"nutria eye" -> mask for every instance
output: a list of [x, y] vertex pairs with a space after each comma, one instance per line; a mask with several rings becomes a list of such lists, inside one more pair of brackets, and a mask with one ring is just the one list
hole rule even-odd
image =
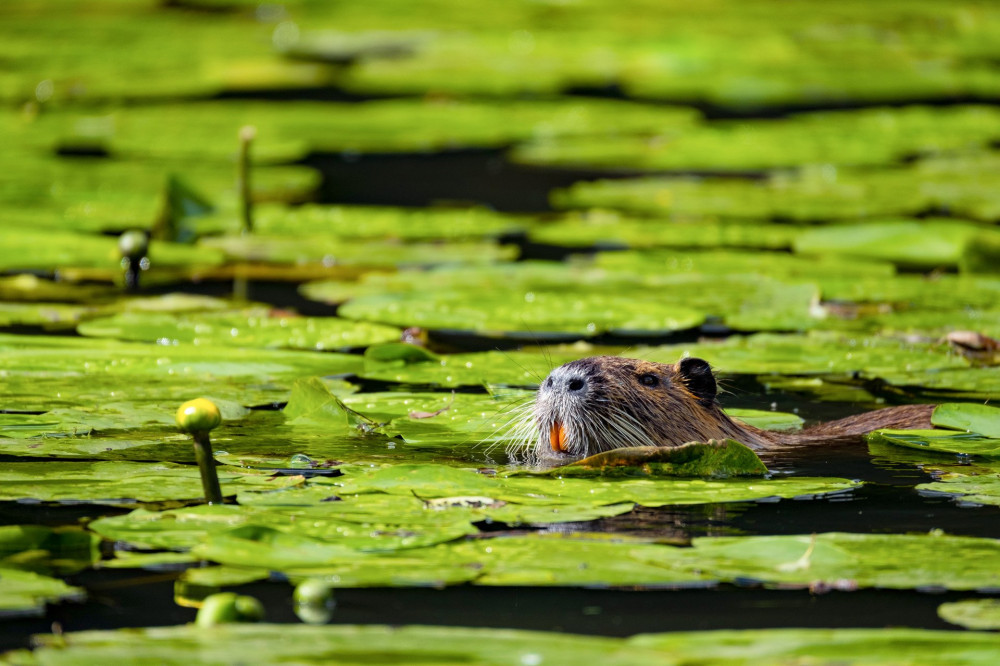
[[656, 375], [650, 374], [644, 374], [639, 377], [640, 383], [646, 386], [650, 386], [651, 387], [659, 385], [659, 379]]

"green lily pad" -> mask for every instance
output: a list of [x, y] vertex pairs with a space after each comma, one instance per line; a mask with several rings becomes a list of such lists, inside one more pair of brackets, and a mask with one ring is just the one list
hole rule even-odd
[[[263, 163], [294, 162], [311, 152], [418, 152], [460, 147], [498, 147], [541, 134], [563, 135], [583, 133], [607, 134], [611, 131], [646, 131], [654, 128], [690, 126], [697, 114], [689, 110], [610, 100], [493, 101], [483, 102], [447, 100], [393, 99], [357, 103], [271, 102], [238, 100], [183, 104], [119, 107], [103, 115], [104, 131], [87, 139], [117, 156], [165, 159], [228, 160], [237, 152], [237, 131], [246, 124], [257, 127], [252, 156]], [[65, 114], [42, 120], [44, 128], [71, 144], [80, 141], [81, 127], [87, 128], [88, 115]]]
[[886, 370], [880, 373], [882, 379], [894, 386], [923, 393], [930, 391], [941, 391], [947, 399], [964, 398], [990, 400], [1000, 391], [1000, 367], [987, 367], [985, 368], [945, 368], [940, 370], [924, 369], [917, 369], [910, 371], [892, 371]]
[[813, 659], [887, 662], [940, 660], [962, 666], [987, 665], [993, 661], [998, 640], [995, 634], [975, 631], [963, 632], [910, 629], [781, 629], [678, 632], [639, 635], [627, 639], [520, 630], [422, 626], [340, 625], [266, 624], [216, 626], [210, 633], [191, 625], [135, 629], [74, 632], [61, 636], [36, 636], [39, 646], [33, 654], [25, 650], [6, 654], [13, 664], [86, 662], [129, 663], [137, 653], [153, 661], [220, 663], [233, 660], [310, 663], [318, 663], [333, 653], [345, 664], [369, 663], [373, 659], [435, 663], [470, 662], [488, 666], [531, 661], [562, 666], [592, 659], [614, 666], [639, 666], [708, 659], [738, 663], [786, 663], [792, 660]]
[[769, 430], [800, 430], [805, 420], [796, 414], [781, 412], [750, 409], [743, 409], [731, 408], [725, 410], [726, 414], [741, 421], [757, 428]]
[[[469, 662], [490, 666], [537, 659], [544, 663], [558, 666], [572, 664], [581, 659], [598, 659], [612, 665], [638, 665], [662, 663], [665, 653], [641, 648], [628, 649], [622, 639], [526, 631], [445, 627], [391, 627], [376, 625], [354, 626], [320, 626], [254, 623], [251, 627], [237, 624], [213, 627], [210, 633], [192, 626], [150, 628], [127, 631], [82, 632], [73, 634], [70, 642], [61, 644], [47, 638], [37, 656], [46, 658], [96, 662], [111, 659], [126, 663], [138, 653], [151, 660], [161, 662], [197, 661], [219, 663], [236, 660], [280, 662], [319, 663], [325, 658], [320, 655], [336, 654], [343, 663], [352, 665], [377, 660], [441, 663]], [[24, 663], [33, 657], [30, 652], [12, 654]]]
[[31, 525], [9, 525], [0, 527], [0, 566], [27, 569], [42, 573], [74, 573], [95, 563], [100, 557], [98, 546], [99, 539], [94, 535], [75, 527], [53, 528]]
[[515, 148], [513, 159], [530, 164], [642, 168], [652, 170], [734, 170], [767, 169], [808, 164], [847, 166], [888, 165], [907, 155], [986, 145], [996, 137], [996, 124], [1000, 119], [992, 108], [970, 106], [945, 109], [922, 107], [805, 113], [787, 119], [725, 122], [684, 130], [662, 131], [652, 139], [648, 136], [583, 136], [545, 139]]
[[835, 586], [841, 581], [849, 581], [850, 587], [876, 587], [896, 589], [909, 589], [934, 586], [953, 590], [995, 588], [999, 577], [993, 565], [1000, 556], [1000, 545], [995, 540], [931, 534], [924, 535], [827, 533], [809, 536], [727, 537], [694, 539], [692, 554], [704, 569], [724, 579], [755, 579], [768, 584], [807, 585], [822, 582]]
[[692, 442], [676, 447], [635, 447], [615, 449], [597, 454], [552, 470], [549, 475], [570, 476], [668, 476], [714, 478], [724, 478], [744, 476], [761, 476], [767, 473], [767, 469], [754, 452], [739, 442], [730, 439], [724, 441]]
[[[48, 230], [43, 231], [6, 227], [0, 231], [0, 268], [7, 270], [48, 269], [75, 267], [80, 268], [114, 268], [120, 263], [120, 257], [115, 239], [68, 232]], [[212, 249], [161, 242], [155, 242], [150, 245], [149, 257], [152, 266], [184, 266], [197, 265], [210, 266], [222, 263], [223, 254]]]
[[175, 406], [200, 394], [245, 405], [268, 404], [287, 400], [292, 381], [297, 377], [349, 373], [361, 370], [362, 361], [359, 357], [334, 353], [316, 354], [289, 351], [204, 347], [180, 347], [123, 342], [110, 340], [8, 335], [0, 335], [0, 346], [4, 359], [5, 378], [0, 388], [5, 410], [50, 411], [61, 408], [92, 410], [103, 404], [128, 402], [144, 408], [150, 404]]
[[50, 303], [35, 304], [15, 303], [0, 303], [0, 327], [31, 326], [37, 326], [52, 331], [73, 329], [86, 315], [93, 313], [93, 308], [81, 305]]
[[330, 482], [341, 488], [337, 493], [350, 494], [383, 493], [408, 495], [415, 493], [423, 498], [458, 497], [487, 497], [522, 504], [553, 504], [564, 505], [583, 504], [597, 506], [630, 502], [649, 507], [729, 501], [741, 501], [771, 497], [793, 497], [845, 491], [857, 487], [856, 483], [842, 479], [820, 478], [742, 479], [624, 478], [601, 481], [591, 478], [574, 478], [568, 474], [530, 475], [515, 470], [511, 475], [490, 477], [469, 471], [436, 465], [396, 465], [380, 470], [361, 470]]
[[339, 239], [362, 240], [397, 239], [408, 242], [446, 240], [454, 241], [495, 237], [505, 233], [523, 230], [528, 224], [528, 219], [477, 208], [410, 209], [373, 206], [332, 206], [307, 205], [293, 208], [273, 206], [260, 207], [255, 211], [254, 232], [272, 237], [287, 235], [314, 235], [327, 234]]
[[957, 434], [953, 431], [941, 430], [877, 430], [868, 436], [870, 440], [915, 449], [937, 453], [980, 456], [990, 458], [1000, 457], [1000, 439], [986, 437], [971, 433]]
[[331, 428], [355, 429], [359, 427], [370, 427], [374, 425], [372, 421], [347, 407], [332, 391], [317, 378], [311, 378], [306, 380], [300, 379], [293, 384], [292, 393], [284, 410], [284, 414], [291, 424], [301, 423]]
[[359, 347], [400, 339], [400, 330], [392, 327], [348, 321], [331, 317], [287, 317], [273, 316], [265, 311], [250, 311], [246, 313], [225, 312], [215, 313], [201, 313], [191, 316], [182, 316], [154, 313], [124, 313], [83, 323], [78, 328], [80, 334], [91, 337], [103, 337], [175, 345], [182, 342], [200, 345], [326, 350]]
[[[50, 502], [126, 505], [148, 502], [195, 500], [204, 497], [197, 467], [165, 463], [139, 463], [120, 461], [116, 462], [9, 462], [0, 473], [3, 484], [0, 490], [0, 499], [10, 501], [29, 499]], [[275, 489], [302, 482], [300, 477], [273, 477], [268, 472], [229, 467], [217, 468], [224, 495], [231, 494], [242, 488]]]
[[[357, 283], [335, 282], [312, 283], [301, 290], [308, 297], [332, 303], [348, 301], [339, 312], [344, 316], [380, 321], [405, 322], [421, 321], [433, 327], [492, 332], [572, 332], [578, 335], [606, 331], [618, 334], [663, 332], [665, 321], [673, 311], [681, 321], [691, 310], [720, 318], [731, 327], [746, 330], [798, 330], [821, 326], [827, 314], [818, 306], [819, 286], [828, 280], [891, 276], [894, 270], [890, 264], [834, 258], [820, 261], [783, 254], [766, 255], [732, 251], [700, 252], [652, 251], [600, 253], [595, 264], [536, 262], [368, 276]], [[551, 324], [557, 313], [569, 323], [589, 313], [582, 330]]]
[[424, 243], [404, 243], [384, 241], [342, 241], [331, 235], [276, 235], [253, 234], [246, 236], [225, 236], [205, 238], [201, 242], [202, 246], [220, 251], [231, 258], [247, 261], [298, 264], [318, 262], [328, 266], [340, 265], [385, 268], [400, 266], [426, 266], [456, 264], [481, 264], [513, 259], [518, 251], [512, 246], [500, 246], [487, 242], [453, 242], [446, 244]]
[[843, 255], [890, 261], [897, 265], [913, 268], [956, 267], [970, 239], [984, 233], [981, 226], [950, 220], [903, 221], [877, 222], [867, 221], [863, 224], [836, 225], [805, 231], [793, 241], [795, 253], [809, 255]]
[[937, 426], [977, 433], [986, 437], [1000, 439], [1000, 408], [987, 405], [960, 403], [939, 404], [935, 409], [931, 419], [932, 423]]
[[698, 343], [661, 346], [642, 351], [637, 356], [660, 362], [673, 362], [685, 356], [704, 358], [719, 372], [740, 374], [779, 375], [861, 374], [872, 377], [895, 375], [901, 367], [914, 371], [922, 369], [934, 372], [967, 366], [964, 360], [949, 353], [945, 346], [875, 336], [865, 337], [826, 332], [814, 332], [806, 335], [780, 335], [763, 333], [744, 337], [732, 336], [718, 343]]
[[951, 496], [962, 505], [979, 505], [1000, 506], [1000, 476], [995, 468], [985, 473], [979, 473], [975, 470], [968, 474], [956, 471], [939, 472], [935, 474], [936, 481], [920, 484], [914, 487], [919, 493], [935, 495], [942, 494]]
[[528, 231], [528, 237], [532, 242], [577, 248], [625, 246], [632, 249], [669, 247], [686, 248], [743, 248], [776, 250], [789, 249], [801, 230], [789, 225], [759, 223], [721, 222], [710, 219], [640, 219], [627, 217], [611, 211], [589, 211], [585, 213], [569, 214], [566, 218], [532, 226]]
[[61, 601], [83, 601], [86, 597], [86, 592], [82, 588], [71, 586], [60, 580], [29, 571], [0, 566], [0, 616], [44, 616], [46, 603], [53, 603]]
[[904, 628], [880, 628], [876, 629], [766, 629], [762, 630], [681, 632], [638, 635], [627, 640], [629, 646], [662, 650], [681, 662], [685, 660], [741, 664], [761, 663], [776, 664], [810, 661], [817, 663], [930, 663], [940, 661], [958, 664], [987, 666], [998, 642], [997, 635], [985, 632], [936, 631]]
[[485, 295], [481, 293], [454, 293], [441, 291], [437, 293], [392, 295], [365, 297], [352, 300], [337, 311], [346, 318], [436, 329], [469, 330], [488, 335], [500, 335], [511, 332], [544, 333], [565, 333], [586, 336], [607, 332], [632, 333], [662, 333], [694, 327], [703, 322], [705, 316], [694, 309], [621, 299], [610, 295], [574, 293], [565, 294], [500, 292]]
[[[989, 174], [996, 173], [996, 153], [977, 152], [968, 157], [939, 157], [923, 160], [910, 167], [873, 170], [823, 166], [806, 168], [792, 173], [778, 172], [761, 181], [729, 178], [709, 178], [699, 179], [661, 176], [582, 182], [552, 193], [552, 201], [559, 208], [607, 208], [681, 219], [688, 217], [717, 217], [760, 224], [762, 220], [826, 222], [832, 220], [915, 215], [930, 210], [946, 210], [955, 215], [992, 223], [1000, 212], [1000, 200], [996, 193], [996, 182]], [[926, 248], [923, 253], [934, 252], [934, 248]]]
[[974, 630], [995, 630], [1000, 629], [1000, 600], [992, 599], [972, 599], [941, 604], [938, 608], [938, 615], [947, 622]]
[[[30, 154], [16, 154], [17, 175], [7, 187], [0, 187], [0, 209], [6, 219], [25, 228], [44, 227], [62, 232], [121, 232], [132, 229], [153, 229], [164, 215], [171, 183], [179, 182], [176, 174], [183, 174], [186, 187], [194, 189], [217, 209], [217, 215], [183, 217], [182, 226], [190, 235], [240, 230], [240, 222], [236, 217], [238, 206], [234, 165], [227, 162], [160, 161], [105, 159], [89, 161], [85, 168], [71, 159]], [[251, 186], [251, 198], [259, 204], [265, 202], [297, 203], [311, 200], [320, 182], [319, 172], [303, 165], [259, 165], [254, 168]], [[174, 215], [179, 215], [185, 210], [174, 202]], [[0, 179], [0, 185], [6, 184], [7, 179]]]

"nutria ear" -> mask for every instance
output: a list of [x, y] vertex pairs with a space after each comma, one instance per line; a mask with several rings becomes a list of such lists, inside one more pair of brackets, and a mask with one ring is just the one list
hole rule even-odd
[[683, 358], [676, 366], [682, 380], [690, 392], [706, 404], [714, 402], [717, 394], [717, 384], [708, 362], [698, 358]]

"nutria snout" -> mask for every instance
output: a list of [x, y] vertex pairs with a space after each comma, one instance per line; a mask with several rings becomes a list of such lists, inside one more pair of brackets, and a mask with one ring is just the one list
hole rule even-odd
[[710, 365], [702, 359], [688, 358], [669, 364], [611, 356], [597, 356], [574, 361], [554, 369], [540, 385], [533, 407], [531, 452], [536, 459], [576, 459], [616, 448], [640, 446], [677, 446], [689, 442], [731, 438], [758, 450], [822, 440], [856, 438], [878, 427], [930, 427], [931, 405], [917, 405], [884, 409], [825, 424], [796, 433], [766, 431], [733, 420], [723, 412], [717, 400], [718, 387]]

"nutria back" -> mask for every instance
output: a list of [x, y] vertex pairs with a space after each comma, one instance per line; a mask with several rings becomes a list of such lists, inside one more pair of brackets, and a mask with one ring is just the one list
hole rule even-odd
[[702, 359], [688, 358], [669, 364], [611, 356], [597, 356], [570, 362], [553, 370], [541, 384], [534, 403], [532, 431], [528, 445], [536, 459], [579, 458], [615, 448], [638, 446], [676, 446], [689, 442], [731, 438], [758, 450], [853, 438], [879, 428], [929, 428], [932, 405], [917, 405], [884, 409], [824, 424], [795, 433], [766, 431], [731, 419], [722, 410], [717, 400], [718, 387], [710, 365]]

